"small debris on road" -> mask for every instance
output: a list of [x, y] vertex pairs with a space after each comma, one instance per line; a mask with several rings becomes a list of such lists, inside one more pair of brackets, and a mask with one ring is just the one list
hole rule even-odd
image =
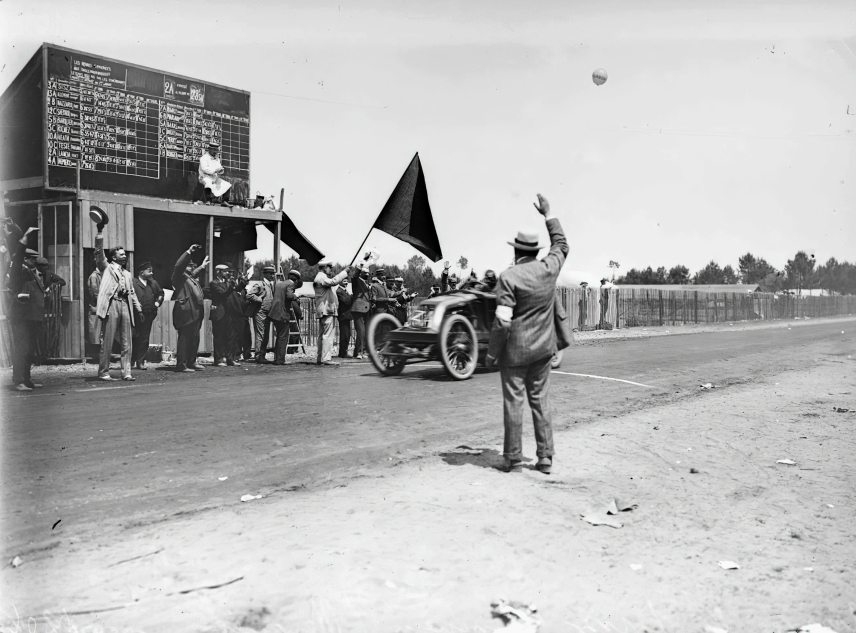
[[53, 525], [51, 529], [53, 530], [60, 524], [61, 520], [62, 519], [58, 519]]
[[704, 633], [727, 633], [729, 632], [725, 629], [719, 627], [707, 625], [704, 628]]
[[734, 570], [739, 569], [739, 565], [736, 562], [724, 560], [717, 563], [722, 569], [727, 570]]
[[256, 495], [246, 494], [242, 496], [241, 495], [240, 501], [242, 502], [246, 502], [262, 498], [262, 495]]
[[505, 627], [495, 629], [494, 633], [511, 633], [537, 633], [542, 623], [535, 605], [516, 601], [508, 601], [504, 599], [491, 602], [491, 616], [502, 620]]
[[804, 625], [795, 629], [790, 629], [785, 633], [835, 633], [837, 632], [828, 627], [824, 626], [819, 623], [814, 623], [812, 624]]
[[856, 410], [847, 408], [839, 407], [833, 407], [833, 411], [837, 413], [856, 413]]
[[16, 568], [22, 564], [23, 563], [23, 559], [19, 556], [16, 555], [10, 562], [10, 564], [12, 568]]
[[580, 515], [583, 520], [595, 526], [600, 526], [602, 525], [618, 529], [623, 527], [623, 524], [605, 513], [599, 512], [590, 512], [585, 514]]
[[629, 502], [625, 502], [615, 498], [610, 501], [607, 507], [606, 513], [610, 515], [616, 515], [620, 512], [624, 512], [631, 511], [638, 508], [638, 504], [634, 504]]
[[630, 569], [634, 571], [640, 571], [643, 567], [643, 565], [634, 563], [629, 565]]
[[220, 476], [222, 477], [218, 477], [218, 481], [224, 481], [228, 479], [228, 476]]
[[690, 474], [698, 474], [699, 472], [699, 470], [695, 468], [690, 468], [689, 470]]
[[453, 452], [458, 453], [472, 455], [480, 455], [484, 453], [484, 450], [480, 449], [475, 449], [469, 446], [465, 445], [460, 445], [455, 448]]
[[704, 383], [699, 385], [699, 389], [706, 390], [710, 390], [715, 389], [715, 385], [712, 383]]
[[776, 461], [777, 464], [790, 465], [796, 465], [796, 462], [790, 459], [785, 458], [787, 459], [780, 459]]

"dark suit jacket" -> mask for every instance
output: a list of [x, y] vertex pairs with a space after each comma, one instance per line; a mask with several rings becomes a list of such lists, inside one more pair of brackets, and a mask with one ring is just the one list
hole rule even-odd
[[513, 314], [510, 324], [503, 324], [499, 318], [495, 319], [491, 332], [488, 354], [496, 358], [501, 366], [523, 366], [543, 359], [557, 352], [555, 297], [556, 281], [569, 249], [559, 221], [555, 218], [546, 221], [552, 245], [547, 256], [541, 260], [531, 257], [522, 258], [513, 266], [500, 274], [496, 289], [496, 298], [498, 313], [501, 305], [511, 309]]
[[203, 314], [203, 303], [204, 297], [202, 287], [196, 279], [186, 273], [186, 268], [191, 256], [186, 250], [178, 259], [173, 270], [172, 281], [174, 292], [172, 299], [174, 303], [173, 312], [173, 324], [175, 328], [179, 329], [196, 321], [201, 321]]
[[[43, 321], [45, 309], [45, 289], [43, 283], [33, 270], [24, 265], [25, 247], [18, 240], [7, 245], [12, 252], [8, 287], [13, 292], [10, 308], [10, 317], [27, 321]], [[20, 293], [29, 293], [29, 300], [23, 303], [17, 301], [16, 296]]]
[[368, 313], [371, 307], [371, 288], [368, 282], [360, 276], [360, 269], [357, 267], [351, 277], [352, 301], [350, 309], [352, 313], [356, 313], [363, 314]]
[[353, 295], [341, 286], [339, 286], [336, 291], [339, 302], [339, 307], [338, 316], [339, 320], [351, 320], [352, 318], [351, 310], [353, 302]]
[[294, 287], [295, 285], [291, 278], [286, 280], [279, 280], [274, 283], [271, 307], [268, 315], [271, 320], [281, 322], [289, 322], [291, 319], [291, 311], [292, 303], [296, 298]]

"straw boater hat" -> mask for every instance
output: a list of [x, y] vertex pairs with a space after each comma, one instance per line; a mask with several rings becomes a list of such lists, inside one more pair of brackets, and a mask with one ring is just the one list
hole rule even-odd
[[39, 257], [40, 253], [34, 249], [26, 248], [25, 251], [25, 258], [35, 257]]
[[333, 263], [331, 259], [325, 257], [320, 260], [317, 264], [318, 268], [322, 268], [333, 265]]
[[265, 266], [262, 268], [262, 272], [276, 272], [276, 270], [274, 266], [268, 265], [269, 266]]
[[517, 237], [513, 241], [509, 241], [508, 244], [519, 250], [529, 252], [537, 252], [542, 248], [538, 243], [538, 236], [536, 232], [528, 231], [518, 231]]
[[89, 211], [89, 215], [92, 221], [96, 223], [107, 224], [109, 220], [107, 214], [99, 207], [91, 204]]
[[229, 266], [225, 264], [219, 264], [215, 266], [215, 271], [225, 271], [229, 270]]
[[294, 269], [293, 269], [289, 271], [287, 275], [290, 277], [301, 278], [301, 274], [298, 270]]
[[208, 145], [208, 149], [219, 150], [220, 147], [219, 143], [215, 141], [211, 141]]

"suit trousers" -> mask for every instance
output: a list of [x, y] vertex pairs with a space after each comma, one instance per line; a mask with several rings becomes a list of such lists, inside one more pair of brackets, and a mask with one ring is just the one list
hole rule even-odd
[[503, 452], [506, 459], [514, 461], [522, 460], [522, 430], [524, 394], [528, 401], [532, 413], [537, 451], [537, 457], [552, 457], [554, 450], [550, 408], [549, 410], [548, 394], [552, 355], [543, 359], [524, 366], [501, 366], [500, 370], [504, 404], [504, 447]]
[[268, 310], [261, 309], [254, 315], [255, 341], [255, 353], [257, 358], [265, 356], [267, 351], [267, 341], [271, 323]]
[[214, 362], [229, 361], [235, 361], [239, 353], [239, 334], [238, 327], [243, 317], [236, 315], [231, 315], [227, 313], [218, 320], [212, 322], [213, 346]]
[[366, 353], [366, 325], [368, 313], [352, 312], [353, 322], [353, 327], [355, 331], [355, 345], [353, 353], [354, 357]]
[[111, 343], [117, 335], [120, 345], [120, 360], [121, 372], [123, 377], [131, 375], [132, 328], [130, 311], [128, 301], [113, 299], [110, 303], [106, 317], [102, 319], [102, 344], [100, 352], [98, 375], [102, 376], [109, 375], [111, 351]]
[[42, 329], [43, 322], [16, 318], [11, 318], [11, 324], [13, 348], [12, 353], [13, 374], [12, 378], [14, 385], [31, 383], [31, 368], [34, 354]]
[[152, 326], [158, 312], [144, 312], [144, 322], [139, 324], [139, 321], [133, 329], [132, 342], [132, 363], [143, 362], [148, 351]]
[[339, 358], [347, 358], [349, 354], [347, 354], [350, 342], [351, 334], [351, 319], [345, 319], [339, 318]]
[[332, 360], [332, 351], [334, 335], [334, 321], [336, 317], [333, 315], [326, 315], [319, 318], [319, 328], [317, 348], [317, 363], [328, 362]]
[[178, 333], [176, 349], [176, 366], [178, 369], [191, 368], [196, 365], [200, 336], [200, 329], [203, 319], [201, 313], [198, 318], [190, 323], [178, 329]]
[[273, 321], [275, 336], [274, 357], [274, 362], [278, 364], [284, 364], [286, 358], [288, 345], [290, 337], [290, 321]]

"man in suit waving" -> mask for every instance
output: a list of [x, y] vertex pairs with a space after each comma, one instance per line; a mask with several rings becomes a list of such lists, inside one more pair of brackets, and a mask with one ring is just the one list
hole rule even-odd
[[103, 246], [102, 224], [98, 224], [96, 241], [100, 247], [96, 248], [96, 267], [103, 272], [96, 304], [96, 314], [101, 321], [102, 333], [102, 344], [100, 352], [98, 378], [105, 381], [115, 380], [110, 376], [109, 369], [112, 343], [117, 333], [120, 341], [120, 360], [122, 380], [129, 381], [135, 380], [131, 373], [132, 333], [136, 317], [137, 323], [141, 323], [145, 318], [135, 290], [133, 275], [123, 268], [127, 261], [127, 253], [121, 245], [108, 250], [105, 257]]
[[552, 470], [553, 442], [548, 393], [551, 360], [557, 349], [555, 322], [555, 295], [556, 281], [569, 249], [559, 221], [551, 215], [549, 202], [539, 193], [534, 205], [545, 220], [551, 243], [549, 252], [543, 260], [536, 259], [539, 248], [537, 233], [520, 231], [514, 241], [508, 243], [514, 247], [514, 265], [500, 274], [496, 288], [496, 314], [490, 337], [487, 359], [488, 366], [499, 362], [504, 403], [504, 470], [510, 472], [519, 470], [522, 459], [522, 426], [524, 393], [532, 411], [538, 459], [536, 468], [547, 475]]

